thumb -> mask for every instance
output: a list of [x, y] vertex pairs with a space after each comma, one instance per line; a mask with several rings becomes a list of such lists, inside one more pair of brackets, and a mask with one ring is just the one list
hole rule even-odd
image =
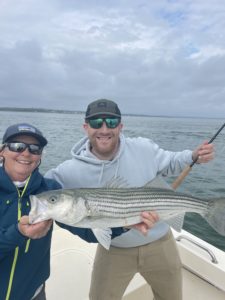
[[20, 222], [22, 225], [30, 224], [29, 223], [29, 217], [26, 215], [25, 215], [21, 217]]

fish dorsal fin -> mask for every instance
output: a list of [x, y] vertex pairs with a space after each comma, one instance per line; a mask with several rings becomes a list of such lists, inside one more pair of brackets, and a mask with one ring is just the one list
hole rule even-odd
[[172, 187], [161, 177], [163, 176], [156, 176], [154, 179], [148, 182], [144, 185], [144, 187], [149, 188], [149, 187], [152, 188], [159, 188], [168, 189], [172, 190]]
[[[171, 186], [161, 177], [163, 176], [156, 176], [154, 179], [146, 183], [143, 187], [148, 188], [160, 188], [173, 190]], [[108, 181], [105, 183], [104, 187], [107, 188], [129, 188], [130, 186], [129, 184], [124, 178], [120, 177], [115, 177], [113, 178], [112, 178]]]
[[128, 182], [123, 178], [121, 177], [115, 177], [113, 178], [106, 182], [107, 183], [103, 186], [106, 188], [128, 188], [129, 186]]

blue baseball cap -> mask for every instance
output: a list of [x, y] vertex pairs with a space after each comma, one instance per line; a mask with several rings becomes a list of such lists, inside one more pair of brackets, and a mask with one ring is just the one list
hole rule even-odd
[[19, 124], [16, 124], [12, 125], [7, 128], [3, 137], [2, 143], [4, 144], [5, 143], [10, 139], [15, 137], [19, 135], [23, 135], [32, 136], [35, 138], [39, 141], [40, 145], [44, 147], [48, 142], [46, 138], [43, 135], [41, 131], [32, 125], [31, 125], [27, 123], [23, 123]]

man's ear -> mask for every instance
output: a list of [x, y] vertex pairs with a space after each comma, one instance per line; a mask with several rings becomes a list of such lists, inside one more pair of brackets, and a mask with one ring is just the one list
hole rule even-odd
[[123, 126], [123, 124], [121, 122], [119, 125], [119, 129], [122, 130]]
[[83, 125], [83, 129], [86, 131], [88, 127], [88, 123], [85, 122]]

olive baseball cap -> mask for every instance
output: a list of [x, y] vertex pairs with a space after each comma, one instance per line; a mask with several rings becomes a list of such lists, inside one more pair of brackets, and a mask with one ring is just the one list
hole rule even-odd
[[99, 99], [95, 101], [90, 103], [87, 108], [85, 116], [85, 119], [89, 119], [94, 117], [103, 115], [116, 117], [121, 118], [121, 113], [116, 103], [110, 100], [104, 99]]
[[48, 142], [46, 138], [45, 138], [40, 130], [33, 126], [27, 123], [23, 123], [19, 124], [16, 124], [12, 125], [7, 128], [3, 137], [2, 143], [4, 144], [5, 143], [11, 139], [19, 135], [25, 135], [32, 136], [38, 140], [40, 144], [40, 145], [44, 147]]

